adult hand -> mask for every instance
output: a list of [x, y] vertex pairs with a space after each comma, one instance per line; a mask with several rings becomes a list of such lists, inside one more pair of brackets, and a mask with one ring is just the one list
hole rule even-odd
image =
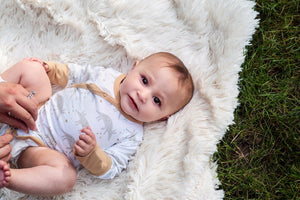
[[0, 160], [2, 160], [6, 162], [8, 162], [10, 160], [11, 156], [10, 151], [11, 153], [11, 147], [9, 143], [12, 141], [13, 137], [14, 136], [10, 133], [6, 133], [8, 134], [5, 134], [1, 136], [0, 137]]
[[37, 119], [38, 106], [38, 102], [34, 97], [30, 99], [28, 98], [29, 92], [19, 84], [10, 83], [6, 82], [1, 82], [0, 85], [0, 122], [10, 125], [14, 127], [19, 128], [27, 132], [28, 132], [28, 128], [33, 129], [31, 130], [36, 130], [35, 120]]

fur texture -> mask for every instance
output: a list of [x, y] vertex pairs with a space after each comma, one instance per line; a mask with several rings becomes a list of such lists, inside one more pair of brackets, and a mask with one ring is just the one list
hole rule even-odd
[[244, 60], [244, 47], [248, 45], [258, 23], [255, 18], [257, 14], [253, 9], [254, 2], [245, 0], [104, 0], [12, 0], [0, 2], [0, 70], [3, 70], [25, 57], [38, 57], [45, 60], [54, 60], [66, 63], [88, 63], [94, 65], [101, 65], [115, 68], [125, 72], [129, 70], [136, 59], [140, 59], [154, 52], [165, 51], [173, 53], [182, 59], [191, 72], [196, 87], [193, 99], [185, 108], [171, 117], [167, 122], [146, 125], [143, 143], [130, 163], [129, 168], [118, 177], [112, 180], [101, 180], [93, 178], [85, 169], [79, 170], [77, 183], [72, 192], [60, 196], [45, 198], [26, 195], [4, 189], [0, 190], [0, 199], [99, 199], [116, 200], [125, 199], [129, 200], [156, 199], [222, 199], [224, 195], [219, 186], [216, 171], [217, 164], [211, 160], [213, 153], [217, 151], [217, 144], [225, 133], [229, 125], [233, 123], [233, 112], [237, 105], [238, 85], [238, 73]]

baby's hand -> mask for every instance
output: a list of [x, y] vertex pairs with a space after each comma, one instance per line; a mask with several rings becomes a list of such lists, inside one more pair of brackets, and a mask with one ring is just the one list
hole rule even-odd
[[96, 144], [96, 140], [95, 135], [92, 131], [90, 127], [88, 127], [83, 129], [82, 128], [81, 132], [84, 133], [79, 136], [79, 140], [77, 140], [74, 146], [75, 152], [78, 156], [82, 156], [82, 157], [86, 156], [95, 148]]

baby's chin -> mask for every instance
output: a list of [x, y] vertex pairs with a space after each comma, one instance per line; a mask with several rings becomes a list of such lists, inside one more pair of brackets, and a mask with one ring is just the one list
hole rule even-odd
[[120, 106], [123, 112], [129, 116], [139, 121], [141, 120], [137, 119], [138, 118], [133, 111], [131, 107], [130, 109], [130, 106], [125, 103], [123, 104], [121, 100], [120, 105]]
[[123, 112], [134, 119], [140, 122], [147, 123], [156, 122], [158, 121], [162, 121], [161, 118], [157, 119], [153, 119], [148, 117], [145, 117], [147, 118], [139, 116], [139, 112], [137, 111], [136, 111], [130, 107], [131, 106], [126, 103], [128, 102], [123, 102], [121, 99], [120, 104], [120, 106]]

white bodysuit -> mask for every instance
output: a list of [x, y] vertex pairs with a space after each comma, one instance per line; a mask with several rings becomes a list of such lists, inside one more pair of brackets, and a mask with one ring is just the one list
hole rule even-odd
[[[36, 122], [38, 131], [30, 131], [30, 134], [40, 139], [45, 144], [51, 148], [63, 153], [71, 160], [75, 168], [82, 166], [78, 159], [74, 156], [73, 149], [75, 143], [78, 139], [80, 134], [82, 134], [81, 129], [90, 126], [96, 137], [98, 144], [105, 153], [110, 156], [112, 163], [111, 168], [104, 174], [97, 177], [104, 179], [110, 179], [121, 173], [121, 171], [127, 167], [129, 159], [136, 151], [143, 138], [143, 125], [130, 120], [120, 113], [118, 109], [104, 98], [94, 94], [90, 91], [86, 89], [72, 87], [68, 87], [56, 93], [39, 109], [38, 118]], [[103, 91], [116, 99], [115, 92], [120, 90], [118, 90], [121, 80], [117, 81], [121, 73], [109, 68], [86, 66], [82, 66], [73, 64], [69, 64], [69, 78], [67, 86], [77, 83], [94, 83]], [[38, 146], [31, 140], [23, 141], [19, 140], [13, 142], [22, 143], [21, 145], [13, 145], [12, 156], [17, 157], [27, 146]], [[19, 136], [29, 135], [21, 130], [16, 130]], [[2, 135], [8, 127], [0, 129]]]

